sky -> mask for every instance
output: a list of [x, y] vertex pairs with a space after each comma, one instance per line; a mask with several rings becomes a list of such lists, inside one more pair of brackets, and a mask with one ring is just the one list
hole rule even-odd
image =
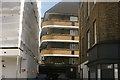
[[41, 17], [44, 17], [45, 12], [48, 10], [61, 1], [62, 0], [53, 1], [49, 0], [45, 0], [41, 2]]

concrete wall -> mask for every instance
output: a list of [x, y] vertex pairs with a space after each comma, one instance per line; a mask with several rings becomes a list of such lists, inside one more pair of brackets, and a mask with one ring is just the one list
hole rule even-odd
[[4, 67], [2, 67], [2, 77], [5, 78], [16, 78], [17, 74], [16, 76], [17, 68], [17, 57], [2, 57], [2, 60], [4, 60], [4, 62], [2, 62], [2, 65], [4, 65]]
[[[0, 65], [1, 71], [0, 69], [1, 75], [0, 73], [0, 78], [4, 78], [5, 75], [5, 78], [16, 78], [17, 76], [17, 56], [19, 53], [19, 49], [0, 49]], [[6, 67], [3, 67], [3, 63], [4, 65]], [[10, 73], [13, 72], [13, 74]]]
[[21, 41], [21, 47], [26, 48], [28, 49], [25, 49], [25, 50], [29, 49], [27, 50], [31, 50], [31, 52], [36, 58], [38, 55], [38, 53], [39, 49], [38, 51], [39, 43], [39, 27], [36, 16], [39, 16], [35, 14], [35, 11], [33, 7], [33, 4], [29, 3], [31, 2], [26, 2], [24, 6], [23, 20], [22, 24], [22, 28]]
[[[0, 64], [3, 64], [7, 67], [3, 67], [2, 65], [2, 70], [0, 66], [0, 68], [2, 71], [0, 77], [0, 79], [3, 74], [3, 78], [5, 74], [5, 78], [34, 78], [36, 77], [36, 73], [33, 73], [32, 71], [39, 71], [37, 70], [38, 66], [38, 62], [39, 56], [38, 57], [39, 49], [39, 29], [38, 12], [37, 5], [34, 1], [34, 3], [29, 2], [23, 3], [25, 2], [18, 2], [20, 3], [14, 2], [3, 2], [2, 7], [2, 15], [0, 18], [2, 18], [2, 28], [0, 27], [3, 30], [0, 30], [0, 33], [2, 33], [2, 35], [0, 35], [0, 44], [2, 44], [0, 47], [4, 47], [4, 49], [0, 49], [0, 56], [5, 56], [4, 57], [2, 57], [2, 61], [4, 58], [5, 62], [1, 62], [0, 60]], [[24, 69], [27, 70], [23, 72], [20, 70]], [[28, 68], [29, 70], [30, 68], [31, 72], [27, 72]], [[1, 61], [1, 57], [0, 59]]]
[[[27, 69], [31, 70], [32, 71], [38, 71], [38, 66], [39, 66], [38, 62], [37, 62], [32, 58], [34, 57], [28, 56], [28, 64]], [[27, 75], [28, 78], [35, 78], [37, 74], [38, 73], [28, 72]], [[34, 65], [34, 66], [33, 67], [33, 65]]]
[[1, 17], [0, 15], [0, 19], [2, 19], [1, 23], [0, 24], [1, 24], [0, 29], [0, 34], [1, 32], [0, 39], [0, 45], [1, 43], [0, 47], [17, 47], [18, 46], [19, 28], [20, 14], [19, 15], [20, 11], [20, 7], [21, 3], [19, 2], [2, 2], [2, 6], [0, 8], [2, 11], [2, 13], [0, 13]]
[[[32, 55], [24, 53], [25, 52], [22, 52], [20, 53], [25, 55], [21, 55], [23, 56], [19, 58], [19, 70], [25, 69], [26, 71], [23, 72], [22, 71], [18, 71], [18, 74], [20, 78], [35, 78], [37, 74], [38, 73], [33, 73], [32, 71], [38, 71], [38, 64], [34, 59]], [[31, 70], [29, 71], [26, 70]]]
[[23, 64], [22, 62], [21, 67], [26, 69], [27, 71], [29, 68], [30, 72], [24, 71], [26, 72], [19, 73], [21, 74], [21, 78], [34, 78], [36, 77], [36, 73], [31, 72], [33, 71], [37, 71], [38, 63], [39, 55], [38, 57], [39, 49], [39, 25], [38, 20], [37, 16], [38, 18], [37, 6], [35, 2], [33, 3], [29, 2], [26, 2], [24, 5], [24, 11], [23, 16], [22, 27], [21, 42], [21, 49], [24, 51], [20, 52], [21, 56], [23, 59]]
[[0, 56], [15, 56], [19, 55], [19, 51], [21, 50], [18, 49], [0, 49]]
[[[0, 65], [1, 71], [0, 70], [1, 73], [0, 78], [5, 76], [5, 78], [35, 78], [36, 77], [36, 73], [31, 72], [33, 71], [38, 71], [38, 64], [34, 59], [32, 55], [28, 54], [26, 54], [26, 53], [21, 51], [8, 49], [8, 50], [5, 49], [1, 51], [0, 52], [4, 52], [2, 53], [6, 52], [6, 54], [9, 54], [7, 55], [4, 54], [2, 58], [2, 56], [0, 57], [1, 63], [0, 61], [1, 67]], [[25, 69], [27, 71], [24, 72], [22, 72], [22, 69]], [[19, 56], [17, 56], [18, 53], [19, 55], [19, 51], [21, 55]], [[7, 67], [3, 67], [3, 63], [4, 65]], [[29, 72], [27, 72], [28, 69], [29, 70], [31, 71]], [[3, 59], [5, 62], [2, 62]], [[12, 74], [10, 73], [13, 72]], [[16, 53], [16, 56], [15, 54]]]

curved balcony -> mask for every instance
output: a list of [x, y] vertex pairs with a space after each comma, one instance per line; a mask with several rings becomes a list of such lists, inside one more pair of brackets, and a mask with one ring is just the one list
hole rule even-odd
[[[42, 24], [42, 26], [51, 25], [63, 25], [68, 26], [72, 26], [72, 22], [68, 21], [54, 21], [50, 20], [52, 21], [44, 21]], [[79, 26], [79, 23], [77, 22], [75, 22], [75, 26]]]
[[[65, 34], [49, 34], [51, 35], [46, 35], [42, 36], [41, 41], [46, 40], [73, 40], [71, 35], [67, 34], [69, 35]], [[78, 36], [74, 36], [74, 40], [79, 41], [79, 37]]]
[[55, 48], [52, 48], [48, 49], [44, 49], [41, 51], [41, 55], [45, 55], [45, 54], [53, 56], [65, 56], [66, 54], [66, 58], [68, 54], [68, 57], [74, 57], [74, 55], [79, 56], [79, 50], [74, 50], [74, 54], [72, 54], [72, 50], [68, 49], [61, 49]]

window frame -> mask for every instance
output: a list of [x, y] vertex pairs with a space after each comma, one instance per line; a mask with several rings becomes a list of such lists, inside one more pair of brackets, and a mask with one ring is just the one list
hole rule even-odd
[[87, 49], [91, 48], [90, 47], [90, 30], [87, 30]]
[[97, 43], [97, 29], [96, 18], [93, 22], [93, 45]]

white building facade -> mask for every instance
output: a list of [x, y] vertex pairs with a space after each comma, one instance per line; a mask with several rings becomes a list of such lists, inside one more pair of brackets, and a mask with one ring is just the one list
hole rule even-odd
[[38, 65], [39, 55], [39, 21], [39, 13], [38, 9], [39, 9], [37, 1], [33, 2], [27, 2], [24, 0], [19, 1], [21, 2], [2, 2], [2, 6], [0, 9], [2, 11], [0, 14], [0, 35], [0, 79], [5, 78], [35, 78], [38, 72], [38, 68], [39, 64]]

